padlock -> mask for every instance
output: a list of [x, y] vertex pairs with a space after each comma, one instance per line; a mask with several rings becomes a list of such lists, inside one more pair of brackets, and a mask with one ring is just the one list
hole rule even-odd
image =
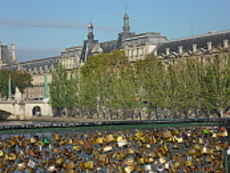
[[[93, 161], [88, 161], [84, 163], [85, 170], [86, 169], [93, 169], [94, 166]], [[73, 169], [73, 168], [72, 167], [72, 169]]]
[[121, 147], [129, 145], [128, 144], [127, 140], [124, 140], [116, 142], [118, 143], [118, 147]]
[[129, 173], [133, 172], [134, 169], [135, 171], [135, 167], [133, 166], [128, 166], [124, 168], [125, 172], [125, 173]]
[[165, 157], [160, 157], [162, 158], [159, 158], [160, 163], [163, 164], [167, 162], [167, 161]]
[[201, 146], [198, 144], [194, 144], [193, 148], [194, 146], [194, 149], [199, 150], [201, 150]]
[[172, 135], [171, 131], [167, 130], [161, 134], [164, 136], [162, 137], [166, 139], [168, 138], [171, 138], [172, 136]]
[[134, 159], [132, 158], [126, 158], [125, 163], [123, 163], [127, 166], [131, 166], [134, 165]]
[[143, 158], [138, 158], [137, 161], [138, 164], [141, 165], [145, 164], [145, 159]]
[[107, 143], [111, 143], [116, 141], [112, 134], [107, 134], [106, 136], [105, 134], [104, 141]]
[[103, 137], [99, 137], [94, 140], [94, 144], [103, 144], [104, 140]]
[[65, 161], [63, 157], [59, 157], [55, 160], [55, 164], [58, 166], [62, 166], [64, 162]]

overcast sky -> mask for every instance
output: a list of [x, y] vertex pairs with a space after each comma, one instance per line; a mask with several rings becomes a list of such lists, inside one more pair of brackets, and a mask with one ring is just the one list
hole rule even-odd
[[59, 55], [65, 48], [82, 45], [83, 41], [87, 38], [87, 25], [91, 20], [94, 26], [94, 32], [95, 38], [102, 42], [117, 39], [117, 34], [122, 31], [123, 20], [123, 16], [126, 10], [130, 18], [131, 31], [136, 33], [153, 32], [159, 32], [164, 35], [169, 39], [173, 39], [206, 33], [212, 31], [221, 31], [230, 29], [230, 0], [0, 0], [0, 41], [4, 44], [10, 45], [12, 43], [16, 43], [17, 55], [19, 61], [27, 61], [35, 59], [45, 58]]

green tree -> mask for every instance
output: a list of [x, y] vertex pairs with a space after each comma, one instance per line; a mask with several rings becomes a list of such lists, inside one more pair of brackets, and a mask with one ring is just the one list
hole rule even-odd
[[74, 72], [70, 72], [63, 68], [61, 64], [60, 63], [52, 75], [52, 83], [50, 87], [51, 101], [52, 106], [57, 109], [57, 115], [59, 116], [62, 114], [67, 115], [69, 116], [71, 112], [70, 110], [75, 107], [77, 102], [78, 86], [78, 77]]
[[1, 71], [0, 69], [0, 91], [1, 97], [7, 97], [8, 93], [8, 84], [9, 76], [11, 76], [11, 81], [12, 94], [15, 94], [16, 88], [17, 87], [21, 93], [25, 93], [24, 92], [27, 87], [32, 87], [32, 78], [31, 74], [25, 71], [10, 70], [6, 69], [2, 69]]

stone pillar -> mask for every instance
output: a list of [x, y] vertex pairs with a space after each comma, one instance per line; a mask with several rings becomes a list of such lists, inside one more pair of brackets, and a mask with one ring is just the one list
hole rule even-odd
[[13, 62], [17, 62], [16, 53], [16, 44], [12, 43], [11, 45], [12, 53], [12, 58]]
[[166, 56], [170, 55], [170, 48], [166, 48]]
[[225, 48], [225, 49], [229, 47], [228, 42], [228, 40], [223, 40], [223, 48]]
[[212, 42], [207, 42], [207, 50], [210, 51], [212, 50]]
[[197, 52], [197, 44], [193, 44], [192, 47], [192, 52], [195, 53]]

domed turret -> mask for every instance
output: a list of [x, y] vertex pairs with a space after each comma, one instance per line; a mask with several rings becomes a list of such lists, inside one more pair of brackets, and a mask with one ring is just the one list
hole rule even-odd
[[93, 25], [94, 24], [90, 23], [88, 25], [88, 40], [93, 40], [94, 38], [93, 29]]
[[130, 32], [129, 19], [129, 17], [127, 13], [126, 12], [123, 18], [124, 23], [123, 27], [123, 31], [126, 33]]

